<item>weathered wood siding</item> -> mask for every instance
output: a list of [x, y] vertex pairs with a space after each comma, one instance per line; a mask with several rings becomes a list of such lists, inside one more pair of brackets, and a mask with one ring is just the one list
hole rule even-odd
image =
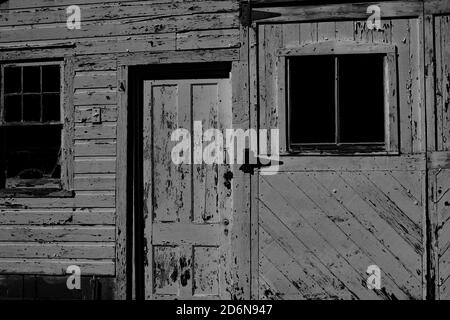
[[426, 45], [427, 71], [427, 108], [429, 116], [429, 156], [429, 201], [431, 229], [431, 258], [430, 263], [435, 281], [435, 295], [437, 299], [446, 300], [450, 299], [450, 234], [449, 209], [450, 203], [448, 191], [450, 186], [449, 182], [450, 136], [450, 43], [450, 4], [446, 1], [427, 1], [425, 9], [426, 25], [425, 29], [427, 40]]
[[[309, 299], [422, 299], [422, 262], [423, 246], [422, 239], [423, 197], [422, 188], [424, 171], [375, 170], [371, 171], [354, 169], [343, 171], [329, 169], [325, 171], [284, 172], [272, 177], [261, 177], [260, 182], [259, 228], [260, 236], [260, 298]], [[369, 265], [378, 265], [382, 271], [382, 290], [368, 290], [366, 285], [367, 275], [366, 270]]]
[[[74, 1], [31, 0], [27, 1], [10, 0], [0, 4], [0, 60], [33, 59], [73, 57], [75, 71], [72, 95], [75, 108], [73, 137], [74, 141], [74, 177], [73, 188], [76, 195], [72, 198], [0, 198], [0, 273], [65, 274], [66, 266], [74, 264], [81, 266], [83, 274], [104, 275], [114, 275], [118, 234], [124, 226], [116, 225], [117, 217], [124, 212], [116, 212], [117, 124], [119, 111], [118, 90], [118, 60], [132, 60], [137, 57], [132, 54], [143, 53], [146, 63], [173, 62], [173, 57], [178, 57], [178, 62], [191, 62], [189, 58], [193, 51], [204, 52], [205, 60], [215, 59], [210, 49], [232, 49], [240, 46], [238, 1], [183, 1], [179, 0], [135, 1], [107, 1], [85, 0], [77, 2], [81, 9], [81, 30], [69, 30], [66, 26], [66, 8]], [[101, 112], [101, 123], [93, 123], [93, 108], [99, 108]]]
[[[329, 41], [371, 44], [392, 44], [396, 46], [398, 67], [399, 155], [394, 157], [378, 156], [330, 156], [322, 155], [297, 157], [287, 154], [281, 158], [284, 163], [279, 174], [259, 177], [257, 198], [259, 244], [258, 287], [253, 287], [258, 299], [423, 299], [425, 286], [424, 269], [425, 157], [423, 70], [422, 22], [417, 12], [407, 17], [382, 18], [382, 30], [369, 30], [364, 19], [343, 19], [351, 16], [351, 8], [344, 5], [338, 10], [326, 9], [298, 14], [299, 18], [314, 20], [314, 14], [318, 15], [320, 22], [295, 22], [296, 14], [302, 10], [292, 9], [287, 15], [291, 23], [259, 24], [255, 36], [258, 44], [259, 108], [260, 125], [264, 128], [282, 127], [278, 99], [285, 94], [277, 85], [279, 78], [277, 51], [282, 48], [295, 48], [305, 44]], [[382, 274], [382, 290], [368, 290], [366, 283], [368, 266], [375, 264], [380, 267]], [[343, 14], [338, 22], [333, 19], [334, 12]], [[282, 22], [284, 16], [274, 17]], [[367, 116], [370, 122], [370, 113], [368, 109]]]

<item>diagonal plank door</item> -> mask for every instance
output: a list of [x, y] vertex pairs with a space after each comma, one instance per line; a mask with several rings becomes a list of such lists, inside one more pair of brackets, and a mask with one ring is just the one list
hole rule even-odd
[[[332, 12], [336, 7], [310, 8], [292, 8], [292, 13], [270, 8], [264, 11], [280, 14], [272, 18], [256, 13], [260, 8], [255, 8], [255, 16], [260, 16], [253, 31], [253, 63], [254, 102], [258, 107], [252, 119], [263, 129], [280, 129], [281, 169], [272, 175], [259, 175], [254, 182], [257, 187], [252, 212], [259, 211], [253, 220], [254, 246], [258, 245], [252, 276], [254, 296], [261, 299], [424, 299], [431, 281], [427, 273], [427, 187], [423, 105], [422, 42], [422, 19], [419, 11], [410, 17], [401, 13], [393, 19], [383, 18], [383, 32], [373, 32], [366, 24], [366, 20], [354, 17], [350, 6], [342, 5], [342, 14], [338, 22]], [[324, 54], [315, 50], [324, 44], [331, 45], [363, 44], [377, 47], [387, 45], [395, 46], [397, 51], [397, 89], [398, 97], [395, 102], [398, 106], [398, 135], [391, 132], [384, 140], [399, 138], [399, 153], [394, 155], [350, 152], [342, 150], [326, 150], [317, 145], [317, 150], [289, 151], [289, 125], [300, 126], [288, 108], [290, 91], [296, 92], [299, 103], [293, 108], [322, 108], [320, 101], [308, 101], [302, 94], [302, 86], [289, 86], [289, 65], [281, 54], [305, 53], [304, 48], [312, 46], [314, 54]], [[368, 266], [377, 265], [381, 272], [381, 288], [373, 290], [367, 287]], [[370, 121], [371, 111], [367, 109], [367, 118], [357, 121]], [[326, 129], [327, 121], [324, 116], [322, 128]], [[309, 78], [306, 72], [295, 76]], [[450, 270], [442, 276], [448, 277], [450, 286]], [[367, 107], [362, 101], [361, 108]]]
[[180, 80], [144, 81], [144, 145], [143, 149], [144, 177], [144, 209], [146, 252], [145, 277], [145, 293], [147, 299], [229, 299], [230, 274], [230, 239], [229, 232], [232, 223], [233, 193], [232, 186], [225, 180], [232, 168], [225, 164], [194, 164], [190, 163], [174, 164], [171, 157], [172, 149], [182, 140], [170, 141], [174, 129], [183, 128], [190, 132], [190, 158], [194, 160], [194, 145], [201, 148], [198, 142], [204, 142], [201, 133], [194, 140], [193, 126], [200, 120], [204, 131], [210, 128], [224, 130], [231, 127], [231, 83], [229, 79], [203, 79], [189, 80]]
[[[269, 177], [259, 176], [259, 224], [260, 298], [274, 298], [295, 299], [300, 296], [306, 299], [422, 299], [422, 257], [423, 253], [422, 236], [423, 196], [421, 188], [423, 181], [423, 171], [345, 171], [331, 170], [326, 171], [282, 172]], [[382, 290], [369, 290], [366, 285], [367, 276], [366, 271], [369, 265], [377, 265], [382, 271]]]

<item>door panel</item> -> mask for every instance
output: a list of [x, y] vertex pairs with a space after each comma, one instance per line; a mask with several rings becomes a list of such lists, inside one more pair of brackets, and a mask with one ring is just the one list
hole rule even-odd
[[208, 145], [200, 133], [196, 140], [192, 131], [195, 123], [201, 122], [204, 131], [211, 128], [222, 130], [231, 127], [231, 83], [229, 79], [161, 80], [144, 82], [144, 145], [143, 149], [144, 175], [144, 212], [146, 249], [145, 278], [145, 291], [147, 299], [206, 299], [229, 298], [229, 286], [231, 282], [229, 276], [231, 251], [229, 232], [232, 223], [233, 197], [232, 186], [226, 183], [224, 176], [233, 170], [227, 164], [206, 164], [202, 162], [174, 164], [171, 157], [172, 149], [179, 141], [171, 141], [172, 132], [179, 128], [187, 129], [191, 134], [189, 155], [192, 161], [197, 158], [193, 150], [204, 150], [200, 144]]
[[[295, 285], [296, 291], [306, 299], [422, 299], [422, 257], [423, 253], [422, 236], [423, 194], [421, 189], [424, 173], [419, 171], [388, 171], [327, 171], [283, 172], [273, 176], [260, 176], [259, 209], [260, 254], [260, 265], [270, 264], [270, 269], [277, 269], [286, 282]], [[266, 293], [276, 292], [286, 298], [290, 298], [289, 286], [276, 281], [272, 272], [266, 272], [264, 268], [259, 273], [269, 289], [260, 292], [260, 298], [267, 298]], [[382, 271], [382, 290], [368, 290], [366, 284], [367, 276], [366, 271], [369, 265], [377, 265]], [[418, 190], [410, 190], [412, 185]]]
[[[382, 30], [369, 30], [364, 19], [350, 19], [338, 21], [300, 22], [272, 24], [260, 23], [255, 31], [258, 46], [253, 58], [258, 58], [259, 127], [267, 129], [280, 128], [282, 164], [279, 172], [271, 176], [258, 176], [257, 211], [257, 222], [259, 255], [257, 297], [261, 299], [423, 299], [426, 291], [426, 262], [425, 237], [426, 198], [424, 105], [422, 46], [422, 17], [412, 15], [407, 17], [388, 17], [382, 19]], [[327, 153], [305, 154], [288, 154], [286, 129], [288, 113], [284, 108], [286, 103], [285, 66], [279, 56], [283, 50], [291, 50], [322, 42], [333, 43], [337, 45], [348, 44], [393, 45], [396, 49], [398, 89], [398, 108], [399, 154], [395, 156]], [[367, 284], [367, 270], [373, 264], [381, 269], [381, 289], [368, 289]], [[302, 107], [319, 108], [313, 101], [307, 101]], [[370, 122], [370, 110], [366, 119]], [[326, 19], [318, 12], [320, 19]]]
[[450, 195], [448, 191], [450, 190], [450, 171], [448, 168], [442, 169], [430, 171], [430, 185], [432, 186], [431, 190], [433, 191], [431, 204], [430, 208], [436, 216], [436, 227], [437, 245], [436, 252], [438, 259], [438, 292], [440, 299], [446, 300], [450, 299], [450, 249]]

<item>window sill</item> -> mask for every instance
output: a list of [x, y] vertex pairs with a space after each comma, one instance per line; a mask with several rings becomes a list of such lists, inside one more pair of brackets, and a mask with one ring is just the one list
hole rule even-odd
[[280, 157], [291, 157], [314, 156], [340, 156], [344, 157], [359, 156], [368, 156], [366, 157], [375, 156], [396, 156], [400, 155], [400, 151], [383, 151], [369, 150], [365, 151], [357, 150], [352, 151], [346, 150], [345, 151], [339, 150], [301, 150], [296, 151], [292, 150], [293, 151], [288, 151], [280, 154]]
[[382, 156], [391, 155], [399, 155], [399, 150], [394, 150], [390, 151], [386, 150], [385, 144], [374, 144], [353, 144], [329, 145], [325, 144], [321, 145], [300, 145], [292, 146], [284, 153], [280, 156], [374, 156], [378, 155]]
[[16, 188], [12, 189], [0, 189], [0, 198], [73, 198], [75, 195], [74, 191], [63, 190], [54, 188]]

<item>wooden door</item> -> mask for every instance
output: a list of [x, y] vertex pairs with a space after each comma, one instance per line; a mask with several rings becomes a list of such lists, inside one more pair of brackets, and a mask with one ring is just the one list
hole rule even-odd
[[[258, 214], [252, 225], [256, 233], [254, 247], [258, 245], [257, 266], [253, 269], [254, 297], [261, 299], [424, 299], [429, 282], [427, 275], [425, 239], [427, 210], [424, 104], [424, 68], [422, 56], [422, 9], [419, 3], [413, 3], [407, 14], [401, 10], [401, 5], [380, 2], [382, 16], [382, 30], [371, 30], [367, 25], [366, 7], [356, 8], [351, 5], [339, 5], [306, 10], [300, 7], [282, 8], [257, 8], [254, 17], [261, 17], [253, 31], [256, 45], [252, 57], [258, 63], [253, 74], [258, 76], [259, 127], [269, 129], [280, 128], [281, 167], [277, 175], [259, 176], [256, 209]], [[394, 115], [400, 132], [388, 136], [392, 139], [398, 139], [398, 150], [390, 154], [332, 152], [289, 152], [287, 138], [282, 136], [287, 124], [286, 97], [286, 66], [280, 56], [285, 52], [301, 52], [311, 47], [310, 55], [318, 48], [329, 46], [334, 49], [354, 45], [371, 47], [370, 52], [387, 46], [394, 48], [397, 70], [391, 69], [395, 74], [398, 96], [389, 96], [399, 111]], [[367, 287], [368, 271], [370, 265], [377, 265], [381, 271], [381, 289], [371, 289]], [[302, 106], [313, 108], [321, 107], [307, 101]], [[333, 12], [341, 12], [340, 21], [334, 21]]]
[[195, 122], [201, 121], [204, 131], [210, 128], [221, 130], [231, 127], [232, 122], [231, 79], [206, 79], [184, 80], [161, 80], [144, 82], [144, 145], [143, 149], [145, 245], [145, 293], [147, 299], [223, 299], [230, 298], [230, 229], [232, 225], [233, 195], [232, 185], [226, 180], [232, 170], [227, 164], [199, 164], [185, 163], [177, 165], [172, 162], [171, 150], [179, 141], [170, 141], [174, 129], [183, 128], [191, 133], [190, 154], [192, 161], [198, 154], [194, 156], [194, 145], [198, 147], [200, 141], [204, 142], [201, 135], [194, 137], [192, 130]]

